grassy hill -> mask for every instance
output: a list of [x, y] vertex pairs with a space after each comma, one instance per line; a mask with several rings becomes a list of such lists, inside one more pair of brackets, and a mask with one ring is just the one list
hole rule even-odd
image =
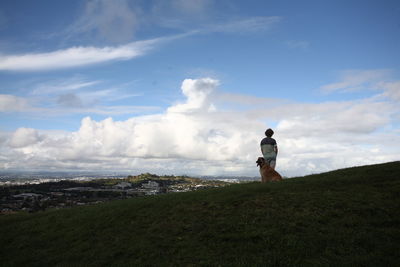
[[236, 266], [400, 266], [400, 162], [382, 164], [352, 168], [265, 184], [258, 183], [236, 184], [221, 188], [117, 201], [97, 205], [58, 210], [52, 210], [35, 214], [17, 214], [0, 217], [0, 266], [146, 266]]

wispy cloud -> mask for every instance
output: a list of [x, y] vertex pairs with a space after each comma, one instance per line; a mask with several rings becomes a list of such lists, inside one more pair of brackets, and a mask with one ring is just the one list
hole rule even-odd
[[54, 52], [20, 54], [18, 55], [0, 55], [0, 71], [38, 71], [60, 69], [76, 67], [119, 60], [128, 60], [143, 55], [158, 44], [178, 37], [177, 35], [172, 37], [159, 38], [142, 41], [133, 42], [128, 44], [114, 47], [110, 46], [104, 47], [73, 47], [62, 50], [52, 51]]
[[340, 78], [338, 82], [328, 84], [321, 87], [320, 88], [321, 91], [327, 93], [336, 92], [334, 91], [347, 92], [356, 91], [368, 89], [375, 89], [375, 84], [379, 82], [386, 79], [391, 72], [388, 70], [346, 70], [341, 73]]
[[320, 91], [326, 93], [341, 92], [346, 93], [344, 92], [367, 91], [382, 92], [374, 95], [374, 97], [386, 98], [395, 101], [400, 101], [400, 81], [397, 79], [393, 79], [392, 72], [391, 70], [384, 69], [382, 70], [351, 70], [343, 71], [338, 82], [331, 83], [320, 87]]
[[225, 23], [215, 24], [205, 28], [204, 31], [207, 32], [236, 33], [235, 34], [251, 33], [269, 30], [282, 20], [282, 17], [276, 16], [272, 16], [268, 17], [253, 17], [245, 19], [230, 21]]
[[55, 94], [58, 93], [75, 91], [80, 89], [85, 88], [91, 87], [100, 83], [102, 81], [89, 81], [81, 79], [71, 78], [73, 79], [69, 79], [61, 81], [52, 81], [41, 84], [40, 84], [33, 90], [31, 94], [34, 95]]
[[51, 98], [55, 96], [57, 97], [57, 102], [65, 104], [68, 103], [75, 103], [71, 106], [78, 106], [75, 104], [79, 103], [79, 106], [85, 106], [100, 102], [108, 102], [120, 100], [143, 95], [139, 93], [126, 92], [130, 83], [119, 85], [115, 84], [110, 88], [106, 81], [94, 80], [95, 81], [88, 80], [81, 77], [73, 77], [69, 79], [56, 80], [37, 85], [35, 89], [32, 91], [31, 95], [44, 98]]
[[184, 30], [188, 30], [188, 27], [192, 29], [194, 25], [198, 25], [207, 21], [211, 21], [215, 12], [215, 0], [167, 0], [163, 1], [154, 1], [148, 15], [141, 19], [150, 24], [155, 24], [164, 28], [170, 28]]
[[189, 31], [181, 34], [140, 41], [132, 42], [124, 45], [116, 46], [97, 47], [91, 46], [79, 46], [50, 52], [7, 55], [0, 55], [0, 71], [36, 71], [53, 70], [77, 67], [103, 63], [113, 61], [118, 61], [129, 60], [144, 55], [150, 50], [159, 45], [166, 42], [197, 34], [214, 32], [235, 33], [255, 32], [268, 29], [281, 20], [281, 17], [257, 17], [248, 19], [210, 26], [200, 29]]
[[138, 25], [138, 17], [134, 9], [127, 0], [115, 0], [111, 1], [103, 0], [92, 0], [87, 2], [84, 10], [78, 20], [69, 27], [66, 31], [67, 38], [71, 38], [83, 35], [92, 38], [96, 38], [102, 41], [114, 43], [128, 42], [132, 40]]
[[[0, 112], [10, 113], [15, 112], [47, 117], [56, 116], [67, 116], [75, 114], [81, 114], [88, 115], [92, 114], [115, 115], [124, 114], [141, 113], [159, 109], [158, 107], [152, 106], [147, 106], [127, 105], [119, 101], [143, 95], [132, 88], [132, 82], [110, 85], [109, 81], [93, 80], [89, 80], [82, 76], [74, 76], [70, 78], [66, 77], [43, 82], [34, 82], [24, 84], [24, 91], [25, 95], [0, 94]], [[28, 92], [29, 88], [34, 88]]]
[[[88, 114], [112, 115], [131, 114], [144, 113], [152, 111], [156, 111], [160, 109], [159, 107], [155, 106], [115, 105], [109, 106], [97, 104], [98, 105], [88, 105], [84, 100], [86, 99], [71, 93], [60, 95], [55, 100], [58, 105], [49, 107], [43, 106], [43, 103], [38, 103], [38, 101], [32, 101], [32, 99], [24, 97], [19, 97], [12, 95], [0, 94], [0, 111], [5, 113], [14, 112], [36, 114], [47, 117], [56, 116], [63, 116], [75, 114], [79, 114], [90, 115]], [[94, 92], [91, 96], [100, 95], [98, 94], [109, 95], [111, 92], [102, 92], [98, 93]], [[131, 95], [125, 95], [125, 98], [133, 96]]]
[[[160, 111], [160, 107], [154, 106], [138, 106], [124, 105], [126, 106], [120, 105], [116, 105], [114, 106], [105, 106], [87, 107], [72, 111], [73, 113], [82, 114], [96, 114], [105, 115], [112, 116], [110, 115], [137, 114], [152, 112]], [[68, 112], [70, 111], [66, 111], [64, 112]]]

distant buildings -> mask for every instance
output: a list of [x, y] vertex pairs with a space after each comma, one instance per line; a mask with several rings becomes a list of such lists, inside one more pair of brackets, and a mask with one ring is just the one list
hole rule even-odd
[[11, 196], [15, 199], [20, 200], [39, 199], [43, 197], [43, 195], [34, 193], [20, 193], [22, 194], [18, 194]]
[[118, 189], [124, 190], [130, 188], [132, 188], [132, 184], [128, 182], [122, 182], [118, 183], [119, 184], [113, 186], [113, 188]]
[[160, 188], [160, 184], [154, 181], [151, 181], [151, 180], [146, 183], [145, 184], [144, 182], [139, 190], [145, 193], [145, 195], [155, 195], [159, 193], [160, 193], [161, 189]]
[[182, 192], [193, 191], [204, 188], [224, 186], [228, 184], [223, 182], [217, 181], [202, 180], [193, 178], [177, 177], [165, 178], [167, 177], [154, 177], [142, 179], [141, 177], [129, 177], [124, 181], [120, 181], [112, 186], [113, 181], [103, 180], [84, 182], [78, 182], [64, 181], [48, 183], [10, 186], [0, 187], [0, 214], [5, 214], [15, 212], [22, 210], [30, 212], [34, 212], [51, 208], [62, 208], [71, 206], [93, 204], [111, 200], [153, 195], [176, 192]]

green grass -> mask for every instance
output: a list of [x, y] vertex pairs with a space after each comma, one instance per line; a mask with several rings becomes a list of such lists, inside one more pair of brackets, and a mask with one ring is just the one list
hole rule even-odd
[[7, 266], [400, 266], [400, 162], [352, 168], [265, 184], [255, 182], [199, 191], [117, 201], [97, 205], [50, 211], [34, 214], [14, 214], [0, 217], [0, 266]]

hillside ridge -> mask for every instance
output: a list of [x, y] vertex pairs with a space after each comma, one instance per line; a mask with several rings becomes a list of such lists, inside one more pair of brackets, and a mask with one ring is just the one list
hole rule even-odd
[[19, 214], [0, 217], [1, 255], [3, 266], [29, 265], [34, 266], [72, 265], [77, 266], [183, 266], [250, 266], [314, 266], [318, 265], [349, 266], [395, 266], [400, 259], [397, 252], [400, 248], [400, 216], [398, 212], [400, 208], [400, 161], [387, 163], [349, 168], [265, 184], [257, 182], [230, 185], [226, 187], [124, 200], [119, 200], [98, 205], [42, 212], [35, 214]]

